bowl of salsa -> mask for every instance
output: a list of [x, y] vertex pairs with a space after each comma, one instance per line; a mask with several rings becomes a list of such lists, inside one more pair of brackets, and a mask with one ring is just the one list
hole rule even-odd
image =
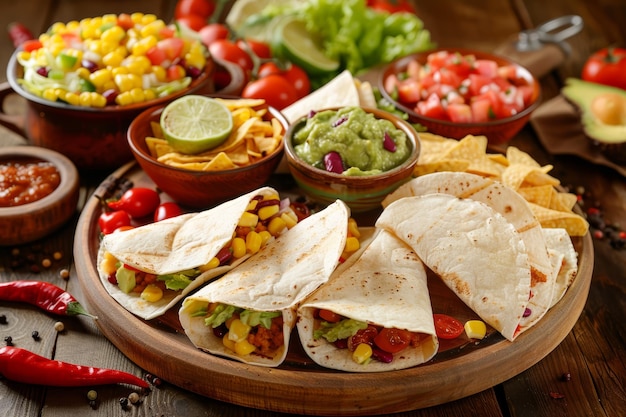
[[541, 92], [539, 83], [529, 70], [507, 58], [475, 50], [455, 48], [447, 48], [405, 56], [387, 65], [380, 74], [378, 84], [381, 94], [398, 109], [408, 114], [410, 122], [422, 125], [431, 133], [460, 140], [467, 135], [485, 135], [491, 145], [503, 144], [512, 139], [528, 121], [531, 114], [540, 104]]
[[68, 221], [75, 214], [79, 192], [79, 177], [76, 167], [68, 158], [52, 150], [33, 146], [0, 147], [0, 234], [2, 238], [0, 246], [19, 245], [35, 241], [55, 231]]

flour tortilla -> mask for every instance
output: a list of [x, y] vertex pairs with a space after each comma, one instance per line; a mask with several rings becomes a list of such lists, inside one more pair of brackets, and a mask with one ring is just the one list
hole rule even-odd
[[185, 296], [208, 281], [226, 272], [246, 260], [248, 256], [243, 257], [231, 264], [209, 270], [194, 279], [191, 284], [181, 291], [166, 291], [163, 298], [156, 302], [147, 302], [135, 293], [127, 294], [120, 290], [118, 286], [110, 283], [106, 274], [99, 269], [105, 251], [109, 252], [120, 261], [143, 271], [158, 275], [170, 274], [195, 268], [206, 264], [225, 246], [230, 242], [238, 222], [251, 200], [258, 195], [278, 195], [277, 191], [270, 187], [263, 187], [208, 210], [197, 213], [190, 213], [121, 232], [104, 235], [98, 254], [98, 267], [101, 281], [105, 288], [114, 299], [130, 312], [146, 320], [151, 320], [163, 314]]
[[[378, 372], [409, 368], [425, 363], [435, 355], [438, 349], [438, 341], [435, 330], [432, 309], [428, 291], [426, 272], [424, 266], [412, 249], [387, 231], [381, 230], [363, 253], [346, 268], [336, 271], [330, 280], [304, 301], [298, 310], [298, 333], [303, 347], [308, 356], [318, 364], [324, 367], [343, 371], [358, 372]], [[373, 360], [366, 364], [359, 364], [352, 360], [352, 352], [347, 349], [338, 349], [323, 338], [315, 339], [313, 335], [314, 329], [314, 313], [317, 308], [327, 309], [349, 318], [389, 328], [397, 328], [428, 335], [419, 346], [405, 348], [402, 352], [395, 354], [392, 363], [385, 363]]]
[[560, 228], [544, 228], [543, 232], [551, 258], [558, 269], [558, 274], [556, 279], [554, 292], [550, 307], [553, 307], [563, 296], [576, 277], [578, 270], [578, 255], [573, 245], [567, 230]]
[[489, 206], [499, 213], [514, 226], [525, 245], [528, 255], [531, 272], [531, 296], [528, 306], [529, 315], [523, 317], [520, 324], [525, 329], [530, 327], [540, 320], [551, 307], [558, 273], [560, 268], [552, 264], [548, 251], [541, 225], [525, 199], [513, 189], [499, 182], [474, 174], [463, 172], [438, 172], [418, 177], [404, 184], [386, 198], [382, 203], [384, 207], [402, 197], [435, 193], [445, 193], [461, 198], [466, 198], [482, 202]]
[[513, 341], [525, 328], [520, 325], [529, 300], [531, 279], [530, 265], [524, 243], [513, 225], [492, 208], [481, 202], [469, 199], [461, 199], [448, 194], [433, 193], [419, 196], [401, 198], [387, 206], [377, 221], [376, 226], [390, 231], [412, 248], [426, 265], [441, 278], [446, 285], [467, 305], [485, 321], [509, 340]]
[[[339, 263], [340, 257], [345, 247], [350, 213], [349, 208], [339, 200], [326, 208], [302, 220], [287, 233], [283, 234], [254, 255], [246, 262], [185, 299], [179, 313], [180, 322], [186, 334], [195, 346], [210, 353], [227, 357], [246, 363], [269, 367], [279, 366], [286, 356], [291, 330], [295, 325], [297, 304], [321, 285], [326, 282]], [[256, 311], [282, 312], [284, 323], [284, 347], [272, 357], [263, 357], [256, 355], [239, 356], [225, 347], [221, 339], [214, 336], [211, 328], [204, 325], [204, 317], [193, 317], [199, 308], [206, 307], [210, 303], [221, 303]]]

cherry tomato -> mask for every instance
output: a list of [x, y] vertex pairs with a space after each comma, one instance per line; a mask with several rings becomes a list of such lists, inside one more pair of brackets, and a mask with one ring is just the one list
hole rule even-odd
[[294, 102], [298, 99], [298, 95], [293, 85], [287, 79], [280, 75], [272, 74], [248, 83], [244, 88], [241, 95], [245, 98], [254, 98], [265, 99], [267, 104], [279, 110], [281, 110]]
[[375, 10], [381, 11], [385, 11], [391, 13], [402, 12], [406, 12], [415, 13], [415, 10], [411, 4], [408, 0], [367, 0], [367, 5], [371, 8]]
[[323, 320], [330, 323], [335, 323], [339, 322], [342, 318], [342, 316], [330, 310], [324, 309], [320, 309], [318, 313], [319, 317]]
[[374, 343], [383, 351], [391, 353], [398, 353], [409, 345], [413, 334], [409, 331], [395, 328], [383, 328], [374, 339]]
[[210, 54], [216, 58], [235, 63], [243, 69], [247, 73], [253, 69], [253, 62], [251, 56], [233, 42], [227, 39], [218, 39], [208, 46]]
[[307, 73], [301, 68], [294, 64], [290, 63], [288, 65], [283, 71], [275, 62], [268, 62], [260, 65], [258, 76], [262, 78], [268, 75], [274, 74], [278, 74], [284, 77], [292, 84], [296, 91], [298, 98], [301, 98], [309, 94], [311, 89], [310, 81]]
[[109, 208], [116, 211], [118, 210], [122, 210], [128, 213], [131, 218], [139, 218], [148, 216], [153, 214], [160, 202], [160, 197], [157, 191], [151, 188], [137, 187], [133, 187], [126, 191], [119, 200], [107, 202]]
[[191, 15], [196, 15], [201, 17], [205, 20], [212, 15], [215, 10], [215, 2], [208, 0], [178, 0], [176, 6], [174, 15], [177, 20], [180, 18], [185, 17]]
[[193, 14], [188, 14], [190, 15], [183, 16], [176, 19], [176, 21], [183, 24], [187, 27], [197, 32], [206, 25], [206, 19], [201, 16]]
[[98, 224], [100, 229], [103, 234], [109, 234], [115, 231], [120, 228], [127, 227], [131, 225], [131, 219], [128, 213], [122, 210], [116, 211], [106, 211], [101, 214], [98, 219]]
[[436, 333], [438, 338], [445, 339], [454, 339], [458, 337], [463, 333], [464, 329], [464, 325], [458, 320], [450, 316], [444, 314], [437, 313], [433, 314]]
[[583, 67], [581, 78], [586, 81], [617, 87], [622, 89], [626, 89], [626, 48], [604, 48], [590, 56]]
[[212, 23], [202, 27], [198, 32], [201, 40], [203, 44], [207, 47], [217, 40], [222, 39], [227, 39], [230, 34], [229, 29], [224, 24], [218, 23]]
[[183, 213], [183, 211], [177, 203], [173, 202], [165, 202], [160, 204], [155, 210], [153, 219], [155, 223], [156, 222], [170, 218], [175, 217]]
[[260, 58], [264, 59], [268, 59], [272, 57], [272, 54], [270, 46], [267, 43], [251, 39], [239, 39], [236, 44], [243, 50], [247, 52], [248, 48], [256, 55]]

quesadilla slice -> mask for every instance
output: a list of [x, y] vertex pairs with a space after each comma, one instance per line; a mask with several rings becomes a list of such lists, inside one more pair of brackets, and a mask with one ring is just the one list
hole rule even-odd
[[381, 230], [358, 258], [354, 257], [346, 267], [336, 271], [329, 281], [307, 298], [298, 309], [297, 329], [303, 348], [310, 358], [323, 367], [352, 372], [377, 372], [402, 369], [425, 363], [437, 353], [438, 346], [424, 265], [410, 247], [387, 231]]
[[384, 207], [403, 197], [436, 193], [449, 194], [458, 197], [479, 201], [491, 207], [513, 225], [525, 245], [528, 256], [531, 273], [531, 291], [528, 306], [520, 324], [523, 329], [529, 328], [543, 317], [551, 306], [559, 267], [555, 267], [551, 261], [540, 222], [536, 217], [525, 199], [516, 191], [502, 183], [474, 174], [463, 172], [438, 172], [415, 178], [401, 186], [383, 201]]
[[469, 307], [485, 321], [509, 340], [513, 340], [525, 329], [521, 324], [531, 294], [531, 272], [525, 245], [514, 226], [495, 210], [480, 201], [459, 198], [448, 194], [434, 193], [399, 199], [386, 207], [377, 221], [376, 226], [389, 231], [409, 245], [426, 265], [441, 278], [446, 285]]
[[244, 261], [269, 241], [295, 225], [298, 220], [296, 213], [290, 208], [288, 200], [280, 201], [278, 192], [270, 187], [263, 187], [205, 211], [185, 214], [125, 231], [104, 235], [98, 254], [98, 268], [101, 281], [111, 296], [129, 311], [143, 319], [150, 320], [163, 314], [187, 294], [208, 281], [228, 271]]
[[356, 236], [349, 236], [350, 222], [350, 210], [344, 203], [338, 200], [324, 209], [304, 219], [241, 265], [185, 299], [179, 313], [180, 322], [186, 334], [195, 346], [210, 353], [261, 366], [274, 367], [282, 363], [287, 353], [291, 330], [295, 325], [297, 304], [326, 281], [346, 255], [347, 242]]

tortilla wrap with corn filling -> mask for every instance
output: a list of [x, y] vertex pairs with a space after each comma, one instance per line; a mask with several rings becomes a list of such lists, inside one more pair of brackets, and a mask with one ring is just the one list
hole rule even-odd
[[[210, 353], [234, 359], [245, 363], [269, 367], [275, 367], [281, 364], [286, 356], [291, 330], [295, 325], [297, 304], [326, 281], [338, 265], [346, 244], [350, 211], [346, 204], [338, 200], [326, 208], [304, 219], [289, 231], [270, 243], [244, 263], [185, 299], [179, 313], [180, 322], [186, 334], [195, 346]], [[230, 321], [228, 329], [224, 329], [224, 337], [216, 337], [214, 329], [239, 316], [240, 322], [244, 311], [249, 317], [270, 316], [276, 321], [271, 337], [275, 341], [277, 326], [282, 321], [282, 333], [280, 341], [264, 351], [257, 349], [247, 352], [249, 337], [257, 338], [260, 332], [267, 332], [256, 325], [244, 322], [251, 327], [248, 334], [232, 333], [234, 320]], [[226, 315], [220, 318], [214, 316], [217, 308]]]
[[529, 328], [543, 317], [551, 306], [559, 269], [552, 264], [548, 251], [541, 225], [525, 199], [516, 191], [502, 183], [474, 174], [463, 172], [437, 172], [415, 178], [401, 186], [383, 201], [383, 207], [402, 197], [435, 193], [442, 193], [479, 201], [488, 205], [500, 214], [514, 226], [525, 245], [528, 255], [531, 272], [531, 294], [525, 315], [521, 320], [520, 324], [523, 329]]
[[[349, 266], [335, 272], [327, 283], [322, 286], [304, 301], [298, 310], [297, 329], [303, 348], [310, 358], [323, 367], [352, 372], [378, 372], [408, 368], [427, 362], [437, 353], [439, 343], [436, 335], [431, 304], [427, 284], [427, 275], [423, 264], [412, 249], [389, 232], [380, 230], [358, 259], [351, 259]], [[371, 331], [369, 324], [382, 329], [376, 334], [385, 339], [379, 347], [374, 337], [375, 348], [380, 351], [402, 349], [396, 352], [387, 352], [384, 359], [392, 361], [387, 363], [376, 359], [376, 354], [362, 363], [357, 363], [363, 358], [354, 359], [352, 350], [348, 348], [339, 349], [333, 342], [338, 339], [348, 339], [347, 344], [355, 350], [358, 342], [352, 338], [359, 328]], [[334, 324], [320, 320], [315, 314], [319, 309], [328, 310], [342, 317], [341, 321]], [[391, 349], [385, 343], [389, 341], [384, 335], [390, 330], [395, 335], [397, 328], [406, 339]], [[411, 343], [408, 339], [410, 332], [415, 333], [415, 340]]]
[[531, 277], [529, 261], [524, 243], [513, 225], [491, 207], [479, 201], [459, 198], [448, 194], [435, 193], [399, 199], [386, 207], [377, 221], [376, 226], [392, 232], [412, 248], [427, 267], [437, 274], [450, 289], [469, 307], [485, 321], [512, 342], [524, 329], [520, 324], [527, 306], [531, 289]]
[[[263, 187], [205, 211], [185, 214], [128, 230], [105, 235], [102, 240], [98, 254], [98, 268], [101, 281], [106, 289], [113, 298], [130, 312], [144, 319], [149, 320], [162, 315], [186, 295], [210, 280], [225, 273], [247, 259], [249, 255], [233, 260], [226, 264], [208, 269], [203, 272], [198, 268], [205, 266], [224, 248], [233, 240], [233, 235], [243, 215], [247, 210], [252, 200], [261, 197], [271, 199], [278, 198], [278, 192], [270, 187]], [[170, 280], [167, 284], [169, 289], [163, 291], [163, 297], [155, 301], [146, 301], [139, 293], [120, 285], [122, 279], [134, 280], [132, 268]], [[126, 264], [131, 268], [116, 269], [117, 286], [109, 281], [110, 272], [106, 266], [109, 262]]]

